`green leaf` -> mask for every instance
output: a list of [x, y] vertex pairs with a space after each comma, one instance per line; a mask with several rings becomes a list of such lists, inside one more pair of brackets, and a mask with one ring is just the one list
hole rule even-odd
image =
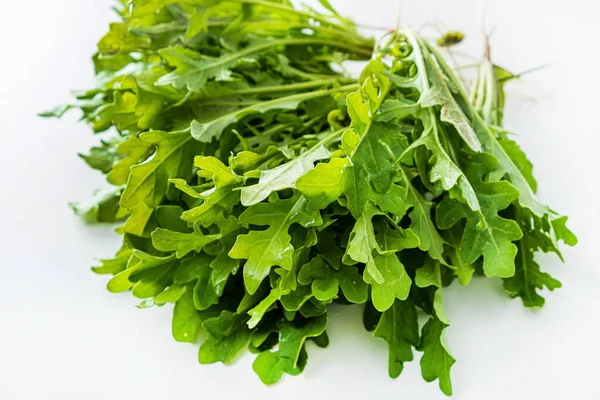
[[275, 308], [275, 304], [281, 296], [280, 290], [275, 289], [270, 292], [268, 296], [263, 299], [260, 303], [250, 310], [248, 312], [251, 318], [248, 322], [248, 327], [252, 329], [257, 326], [267, 312]]
[[434, 293], [433, 302], [433, 309], [437, 318], [446, 325], [450, 324], [449, 320], [446, 314], [443, 298], [441, 268], [440, 263], [434, 260], [426, 259], [425, 264], [416, 271], [415, 282], [418, 287], [425, 288], [432, 286], [437, 288]]
[[280, 380], [284, 373], [296, 375], [299, 366], [300, 356], [306, 340], [313, 337], [318, 337], [324, 333], [327, 325], [327, 316], [325, 315], [319, 317], [307, 319], [297, 319], [292, 322], [285, 321], [279, 324], [279, 346], [277, 352], [265, 352], [260, 354], [253, 363], [253, 368], [263, 383], [268, 384], [273, 384]]
[[523, 176], [533, 191], [533, 192], [537, 192], [537, 182], [533, 174], [533, 166], [523, 151], [516, 142], [508, 138], [504, 137], [504, 138], [499, 139], [499, 143], [506, 152], [510, 158], [521, 172]]
[[143, 134], [139, 137], [146, 142], [156, 146], [157, 150], [153, 157], [147, 162], [133, 166], [125, 189], [121, 199], [121, 206], [130, 209], [138, 204], [143, 203], [152, 209], [159, 205], [167, 191], [168, 185], [168, 179], [175, 178], [189, 179], [192, 172], [192, 159], [199, 150], [199, 145], [192, 140], [189, 132], [185, 131], [168, 133], [160, 131], [151, 131]]
[[374, 306], [378, 311], [382, 312], [390, 308], [394, 302], [396, 298], [400, 300], [406, 300], [409, 294], [412, 282], [396, 253], [406, 249], [418, 247], [420, 242], [418, 237], [410, 230], [392, 230], [388, 228], [387, 224], [383, 223], [378, 225], [378, 230], [376, 238], [380, 248], [381, 254], [376, 255], [374, 259], [375, 266], [383, 278], [383, 283], [378, 282], [365, 270], [363, 278], [365, 282], [371, 285], [371, 298]]
[[156, 249], [165, 252], [175, 252], [177, 258], [181, 258], [192, 252], [200, 252], [205, 246], [222, 238], [221, 234], [205, 235], [198, 229], [195, 229], [193, 233], [183, 233], [172, 231], [165, 229], [159, 228], [152, 232], [152, 243]]
[[410, 228], [420, 239], [419, 249], [427, 252], [434, 259], [444, 262], [444, 241], [432, 220], [432, 209], [434, 204], [426, 200], [409, 181], [408, 175], [404, 173], [405, 180], [408, 181], [407, 200], [407, 204], [413, 209], [408, 213], [411, 221]]
[[116, 222], [126, 217], [129, 213], [128, 211], [120, 207], [119, 202], [121, 194], [121, 189], [108, 189], [106, 190], [100, 190], [95, 192], [93, 198], [87, 202], [81, 203], [71, 203], [70, 205], [75, 213], [89, 223], [100, 222]]
[[[346, 152], [352, 151], [352, 167], [347, 169], [345, 192], [348, 199], [348, 208], [356, 218], [366, 209], [368, 200], [375, 201], [379, 195], [384, 196], [388, 194], [391, 189], [396, 174], [394, 164], [408, 146], [406, 137], [399, 133], [396, 125], [373, 122], [364, 136], [360, 138], [352, 131], [345, 131], [343, 139], [343, 147], [346, 147]], [[357, 144], [348, 144], [356, 140]]]
[[195, 343], [197, 339], [198, 333], [202, 322], [199, 311], [195, 308], [191, 291], [188, 289], [176, 303], [173, 314], [172, 325], [172, 334], [175, 340], [182, 342]]
[[346, 299], [353, 303], [364, 303], [368, 298], [367, 286], [360, 276], [355, 266], [342, 266], [338, 271], [332, 268], [320, 257], [316, 257], [307, 264], [303, 266], [298, 276], [298, 282], [302, 285], [311, 285], [312, 292], [316, 299], [323, 301], [328, 301], [337, 297], [340, 287]]
[[391, 307], [396, 298], [402, 300], [406, 300], [408, 296], [412, 282], [403, 265], [395, 254], [388, 254], [386, 255], [377, 255], [374, 260], [375, 266], [378, 270], [383, 278], [383, 283], [379, 283], [372, 278], [369, 274], [365, 272], [364, 279], [366, 283], [371, 284], [371, 295], [373, 303], [376, 309], [381, 312], [385, 311]]
[[218, 317], [207, 319], [203, 322], [203, 326], [207, 334], [207, 338], [199, 349], [198, 357], [200, 364], [211, 364], [222, 361], [225, 365], [231, 363], [235, 358], [248, 344], [250, 337], [250, 331], [246, 326], [245, 321], [247, 317], [229, 312], [224, 310]]
[[175, 256], [158, 257], [136, 250], [135, 249], [128, 262], [127, 268], [117, 274], [108, 282], [107, 287], [108, 290], [113, 293], [120, 293], [128, 290], [132, 288], [135, 282], [132, 277], [135, 274], [139, 274], [149, 270], [157, 268], [164, 271], [172, 267], [175, 261]]
[[193, 298], [195, 307], [199, 310], [205, 310], [213, 305], [218, 303], [219, 299], [219, 289], [212, 284], [211, 277], [212, 269], [211, 271], [210, 264], [213, 258], [203, 255], [192, 257], [193, 258], [188, 258], [182, 262], [182, 266], [185, 262], [188, 271], [193, 271], [194, 276], [197, 280], [193, 290]]
[[312, 206], [318, 209], [323, 209], [338, 199], [342, 194], [344, 190], [344, 175], [346, 168], [350, 166], [349, 160], [345, 158], [333, 158], [327, 163], [319, 163], [315, 168], [311, 169], [298, 179], [295, 186], [302, 195], [308, 199]]
[[[482, 145], [477, 136], [469, 120], [452, 95], [447, 83], [445, 83], [445, 77], [435, 58], [430, 57], [429, 52], [425, 51], [423, 55], [424, 56], [426, 72], [431, 85], [426, 92], [422, 93], [421, 104], [424, 108], [436, 106], [441, 106], [440, 117], [441, 121], [452, 124], [461, 137], [465, 142], [473, 151], [478, 152], [482, 150]], [[425, 71], [420, 72], [425, 74]]]
[[539, 308], [543, 306], [545, 302], [544, 298], [540, 296], [537, 290], [541, 290], [545, 287], [552, 291], [561, 287], [561, 283], [549, 274], [541, 271], [540, 265], [535, 261], [535, 253], [540, 251], [560, 253], [556, 247], [548, 233], [544, 232], [542, 224], [536, 224], [534, 219], [530, 212], [524, 209], [516, 208], [515, 212], [515, 216], [523, 230], [523, 236], [517, 243], [518, 251], [515, 262], [516, 266], [515, 275], [504, 280], [504, 290], [513, 297], [519, 297], [522, 299], [524, 306], [532, 308]]
[[431, 152], [433, 163], [429, 177], [431, 183], [435, 183], [440, 182], [445, 191], [449, 191], [455, 187], [461, 190], [462, 198], [471, 209], [481, 215], [481, 207], [473, 187], [463, 172], [455, 163], [444, 149], [440, 141], [440, 132], [441, 128], [435, 120], [433, 112], [430, 110], [429, 114], [422, 117], [425, 131], [417, 141], [413, 142], [408, 150], [424, 146]]
[[405, 362], [412, 361], [413, 357], [412, 347], [419, 346], [419, 330], [416, 308], [410, 299], [405, 301], [395, 300], [391, 306], [383, 313], [373, 333], [374, 336], [384, 339], [388, 343], [389, 359], [389, 374], [391, 378], [396, 378], [401, 374]]
[[294, 250], [288, 230], [292, 224], [297, 223], [304, 227], [317, 226], [322, 223], [319, 213], [308, 211], [306, 207], [306, 199], [302, 197], [294, 197], [286, 200], [278, 200], [272, 203], [262, 203], [249, 207], [239, 217], [240, 223], [246, 225], [268, 226], [268, 229], [261, 231], [251, 231], [247, 234], [239, 235], [233, 247], [229, 253], [230, 257], [236, 259], [246, 259], [243, 269], [245, 288], [251, 295], [257, 290], [260, 284], [269, 273], [272, 267], [279, 266], [287, 270], [292, 269], [292, 255]]
[[518, 196], [518, 192], [510, 183], [505, 181], [494, 182], [484, 181], [485, 171], [494, 171], [497, 162], [493, 157], [486, 154], [480, 154], [472, 157], [465, 171], [476, 189], [477, 194], [487, 225], [481, 229], [479, 217], [474, 215], [467, 210], [464, 205], [447, 197], [438, 205], [436, 213], [437, 217], [437, 225], [442, 229], [448, 229], [465, 217], [467, 221], [462, 237], [459, 249], [462, 259], [468, 264], [474, 263], [479, 257], [483, 256], [483, 268], [486, 276], [506, 278], [515, 274], [514, 260], [517, 252], [517, 247], [512, 243], [522, 237], [522, 233], [517, 223], [499, 216], [498, 212], [507, 208]]
[[186, 292], [187, 289], [186, 286], [172, 285], [159, 294], [154, 297], [153, 302], [156, 305], [163, 305], [169, 303], [177, 303], [183, 296]]
[[181, 206], [171, 205], [165, 205], [156, 207], [155, 214], [159, 227], [172, 231], [183, 233], [188, 233], [192, 231], [192, 229], [185, 222], [181, 220], [181, 216], [184, 210]]
[[106, 259], [100, 260], [102, 265], [97, 267], [92, 267], [93, 271], [98, 274], [117, 274], [121, 272], [126, 269], [128, 262], [132, 255], [134, 251], [133, 249], [125, 247], [117, 253], [114, 259]]
[[568, 217], [562, 216], [551, 216], [551, 224], [555, 235], [558, 240], [562, 240], [565, 244], [571, 246], [575, 246], [578, 242], [578, 240], [574, 233], [569, 230], [566, 225]]
[[98, 44], [98, 49], [100, 53], [108, 54], [127, 53], [148, 46], [149, 42], [148, 38], [134, 35], [129, 31], [127, 24], [123, 23], [110, 23], [110, 31], [102, 38]]
[[112, 139], [114, 140], [102, 141], [100, 146], [95, 146], [90, 149], [88, 154], [79, 154], [80, 157], [92, 168], [100, 171], [105, 174], [111, 171], [114, 164], [122, 158], [117, 149], [120, 139]]
[[424, 353], [420, 362], [423, 379], [428, 382], [439, 380], [439, 386], [443, 393], [449, 396], [452, 394], [452, 388], [450, 376], [450, 370], [455, 361], [449, 352], [445, 337], [445, 331], [446, 325], [436, 318], [432, 316], [422, 329], [420, 348], [418, 349]]
[[131, 213], [125, 222], [123, 229], [124, 233], [125, 233], [141, 237], [148, 237], [153, 227], [152, 224], [152, 217], [154, 213], [154, 210], [150, 208], [144, 203], [139, 203], [129, 209]]
[[191, 126], [191, 133], [194, 138], [200, 142], [209, 143], [215, 139], [219, 139], [225, 130], [229, 127], [236, 124], [245, 118], [256, 114], [265, 113], [272, 110], [295, 110], [303, 100], [312, 98], [312, 92], [307, 95], [296, 95], [277, 99], [270, 101], [260, 102], [242, 109], [219, 116], [216, 118], [208, 121], [200, 122], [196, 120], [192, 121]]
[[325, 147], [326, 141], [323, 141], [292, 160], [273, 169], [261, 172], [259, 180], [257, 184], [241, 188], [241, 201], [244, 206], [252, 206], [266, 199], [271, 193], [289, 188], [295, 188], [297, 182], [304, 174], [313, 169], [315, 162], [329, 157], [330, 153]]
[[436, 60], [442, 71], [451, 84], [456, 88], [457, 96], [457, 101], [466, 114], [472, 116], [472, 122], [474, 130], [485, 151], [495, 156], [502, 171], [507, 174], [510, 181], [518, 191], [519, 195], [518, 200], [521, 206], [532, 211], [534, 215], [541, 218], [549, 213], [549, 208], [540, 202], [535, 195], [534, 191], [517, 165], [510, 157], [498, 141], [495, 136], [485, 124], [470, 104], [460, 86], [456, 77], [441, 56], [430, 46], [426, 45], [428, 49]]
[[236, 204], [239, 203], [239, 191], [232, 190], [240, 184], [240, 178], [231, 168], [226, 166], [220, 161], [214, 157], [205, 157], [199, 156], [195, 158], [194, 165], [200, 169], [199, 176], [214, 181], [214, 188], [205, 193], [199, 194], [203, 201], [197, 206], [187, 211], [182, 214], [182, 219], [189, 222], [197, 222], [207, 227], [216, 222], [220, 217], [229, 215]]
[[134, 135], [130, 135], [117, 146], [117, 152], [122, 156], [117, 162], [113, 164], [109, 173], [108, 171], [107, 178], [108, 182], [117, 186], [125, 185], [128, 181], [131, 167], [146, 160], [152, 153], [153, 148], [152, 144], [141, 139]]
[[376, 210], [371, 209], [367, 212], [365, 212], [358, 218], [350, 235], [350, 238], [344, 259], [344, 263], [352, 265], [356, 261], [367, 265], [365, 272], [369, 274], [373, 281], [380, 283], [384, 283], [384, 277], [375, 264], [374, 252], [382, 252], [376, 239], [372, 220]]
[[451, 249], [447, 252], [449, 257], [450, 263], [455, 270], [455, 273], [461, 285], [466, 286], [471, 282], [475, 269], [474, 264], [466, 262], [463, 258], [461, 252], [459, 251], [462, 234], [462, 227], [456, 224], [454, 227], [447, 231], [445, 237]]
[[172, 280], [175, 265], [171, 265], [163, 268], [155, 268], [142, 272], [138, 272], [129, 279], [135, 282], [132, 288], [132, 294], [136, 297], [142, 299], [147, 299], [156, 296], [165, 290], [169, 285]]

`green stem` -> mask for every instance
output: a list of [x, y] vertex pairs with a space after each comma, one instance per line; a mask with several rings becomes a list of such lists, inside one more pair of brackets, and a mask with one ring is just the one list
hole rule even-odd
[[[301, 93], [289, 96], [279, 98], [263, 102], [256, 103], [247, 107], [244, 111], [257, 111], [266, 106], [267, 107], [280, 103], [284, 103], [292, 101], [296, 101], [301, 102], [307, 100], [321, 97], [335, 93], [355, 90], [359, 88], [359, 84], [351, 84], [336, 88], [324, 89], [312, 92]], [[234, 112], [236, 114], [240, 112], [240, 110]]]
[[229, 0], [227, 1], [249, 4], [258, 5], [276, 10], [290, 14], [293, 14], [317, 21], [329, 25], [338, 27], [342, 30], [349, 31], [350, 29], [333, 22], [326, 16], [315, 13], [300, 10], [280, 4], [266, 1], [262, 0]]
[[332, 133], [320, 141], [318, 145], [322, 144], [325, 145], [329, 144], [329, 142], [331, 142], [335, 139], [336, 139], [341, 135], [348, 129], [346, 128], [342, 128]]
[[[290, 124], [286, 123], [282, 123], [274, 126], [263, 132], [252, 132], [254, 133], [256, 137], [261, 136], [268, 136], [276, 134], [281, 132], [290, 127]], [[308, 119], [308, 115], [303, 115], [298, 118], [303, 122]]]
[[206, 70], [220, 67], [234, 61], [270, 48], [280, 46], [305, 45], [319, 45], [330, 46], [336, 48], [344, 49], [367, 57], [371, 57], [371, 51], [357, 47], [347, 43], [330, 39], [312, 38], [285, 38], [266, 42], [253, 46], [248, 47], [236, 53], [226, 57], [221, 58], [212, 63], [204, 65], [196, 64], [197, 68]]
[[353, 79], [339, 78], [332, 78], [328, 79], [322, 79], [306, 82], [283, 85], [256, 87], [238, 90], [231, 93], [227, 93], [222, 97], [226, 97], [240, 95], [267, 94], [293, 91], [305, 89], [309, 89], [326, 85], [331, 84], [347, 82], [347, 83], [355, 81]]

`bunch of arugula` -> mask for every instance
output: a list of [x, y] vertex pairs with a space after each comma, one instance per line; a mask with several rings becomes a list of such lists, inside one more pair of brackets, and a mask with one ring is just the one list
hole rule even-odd
[[[238, 0], [132, 1], [121, 12], [121, 19], [100, 42], [94, 59], [100, 87], [78, 95], [78, 102], [47, 114], [57, 116], [76, 106], [96, 132], [108, 131], [106, 140], [82, 157], [90, 166], [105, 173], [114, 190], [98, 193], [93, 202], [73, 207], [88, 220], [103, 222], [126, 221], [118, 230], [125, 240], [117, 255], [93, 270], [98, 273], [114, 275], [107, 285], [111, 292], [131, 291], [145, 307], [175, 303], [171, 332], [177, 341], [195, 342], [201, 329], [206, 337], [199, 350], [200, 363], [230, 362], [246, 347], [258, 354], [253, 367], [264, 383], [275, 383], [285, 374], [297, 375], [307, 363], [306, 340], [327, 347], [327, 307], [333, 303], [365, 304], [365, 327], [389, 344], [389, 376], [398, 377], [416, 349], [423, 352], [421, 367], [425, 381], [439, 380], [441, 391], [451, 395], [450, 368], [455, 362], [444, 341], [444, 331], [450, 323], [444, 310], [443, 289], [455, 280], [466, 286], [475, 274], [504, 280], [505, 290], [531, 308], [544, 305], [537, 289], [560, 287], [560, 283], [542, 271], [533, 256], [539, 250], [560, 255], [556, 242], [577, 243], [562, 217], [537, 200], [531, 162], [502, 128], [503, 83], [512, 76], [486, 59], [482, 64], [473, 97], [469, 99], [454, 74], [434, 47], [408, 29], [390, 32], [373, 51], [373, 42], [358, 35], [354, 24], [338, 15], [325, 0], [320, 2], [329, 13], [294, 8], [288, 1]], [[358, 80], [350, 78], [338, 65], [344, 60], [370, 60]], [[418, 313], [427, 314], [427, 323], [419, 330]]]

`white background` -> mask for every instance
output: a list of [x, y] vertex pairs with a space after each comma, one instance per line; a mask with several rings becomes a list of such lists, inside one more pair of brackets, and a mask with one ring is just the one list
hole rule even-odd
[[[119, 244], [109, 227], [87, 227], [71, 214], [66, 202], [86, 199], [104, 180], [75, 156], [97, 142], [86, 126], [77, 123], [75, 113], [60, 121], [38, 119], [35, 113], [70, 100], [69, 90], [89, 87], [93, 75], [89, 57], [113, 16], [109, 0], [3, 0], [0, 34], [0, 399], [9, 400], [252, 398], [273, 399], [443, 399], [436, 385], [422, 381], [417, 361], [407, 365], [399, 380], [388, 379], [386, 343], [363, 331], [358, 308], [337, 308], [331, 314], [330, 349], [309, 348], [309, 364], [302, 377], [288, 378], [275, 387], [265, 388], [251, 370], [252, 357], [244, 357], [231, 367], [198, 365], [195, 346], [177, 343], [170, 336], [170, 308], [138, 310], [130, 295], [110, 295], [105, 289], [106, 277], [96, 276], [88, 270], [95, 257], [109, 257]], [[456, 399], [549, 399], [580, 400], [600, 398], [600, 343], [599, 190], [599, 42], [598, 3], [586, 0], [506, 0], [482, 6], [477, 0], [405, 0], [403, 22], [418, 28], [425, 21], [438, 21], [441, 27], [465, 31], [469, 36], [461, 50], [478, 58], [482, 50], [480, 21], [484, 8], [487, 27], [497, 27], [492, 40], [494, 60], [516, 73], [545, 63], [551, 66], [510, 85], [507, 128], [520, 133], [519, 141], [533, 160], [540, 185], [540, 197], [554, 208], [571, 217], [570, 226], [579, 235], [580, 245], [564, 251], [567, 263], [544, 257], [544, 267], [561, 279], [565, 288], [548, 295], [543, 311], [524, 310], [519, 301], [506, 299], [499, 282], [476, 280], [468, 288], [456, 287], [447, 290], [447, 310], [452, 323], [447, 337], [456, 361], [452, 374]], [[331, 3], [361, 22], [388, 28], [395, 24], [396, 0], [339, 0]]]

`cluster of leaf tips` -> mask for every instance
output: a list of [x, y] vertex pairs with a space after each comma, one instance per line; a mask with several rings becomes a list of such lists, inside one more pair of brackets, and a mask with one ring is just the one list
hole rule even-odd
[[[531, 308], [544, 305], [537, 289], [559, 287], [561, 283], [541, 271], [533, 256], [538, 251], [558, 253], [557, 240], [573, 245], [577, 242], [562, 218], [537, 199], [531, 165], [516, 143], [502, 130], [503, 82], [509, 75], [486, 60], [481, 64], [478, 81], [470, 99], [435, 47], [407, 29], [389, 32], [376, 45], [358, 34], [353, 23], [337, 14], [326, 1], [320, 1], [326, 12], [295, 8], [286, 0], [130, 0], [119, 11], [122, 18], [99, 43], [94, 62], [99, 83], [95, 89], [77, 95], [78, 102], [48, 114], [58, 116], [75, 106], [96, 132], [105, 132], [103, 141], [82, 157], [90, 166], [105, 173], [113, 189], [99, 192], [90, 204], [73, 206], [87, 219], [102, 222], [125, 221], [118, 229], [124, 242], [116, 256], [93, 269], [98, 273], [114, 275], [107, 285], [111, 292], [131, 291], [145, 307], [175, 303], [171, 332], [177, 341], [195, 342], [201, 329], [205, 335], [198, 354], [200, 363], [231, 362], [245, 347], [258, 354], [253, 367], [264, 383], [275, 383], [285, 374], [300, 374], [307, 362], [306, 340], [325, 348], [328, 304], [364, 304], [366, 329], [389, 343], [389, 376], [399, 377], [405, 362], [413, 360], [413, 348], [421, 352], [422, 376], [427, 381], [439, 380], [441, 391], [451, 395], [450, 369], [454, 362], [443, 337], [449, 322], [443, 307], [443, 289], [455, 280], [466, 286], [475, 274], [504, 280], [505, 290]], [[359, 79], [351, 78], [340, 65], [345, 60], [362, 60], [367, 63]], [[418, 318], [422, 312], [429, 318], [420, 330]]]

